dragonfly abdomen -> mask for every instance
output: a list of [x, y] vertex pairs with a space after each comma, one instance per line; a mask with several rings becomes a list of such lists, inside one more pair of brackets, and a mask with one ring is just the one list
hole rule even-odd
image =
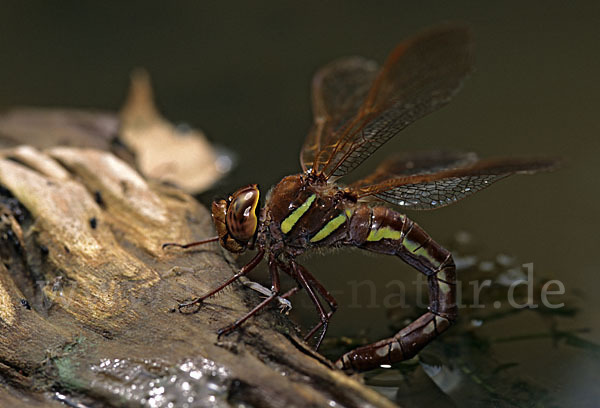
[[455, 266], [450, 252], [438, 244], [419, 226], [404, 215], [386, 207], [371, 207], [362, 206], [355, 211], [350, 223], [350, 239], [348, 243], [370, 251], [397, 256], [427, 276], [429, 300], [429, 310], [415, 321], [392, 337], [367, 346], [356, 349], [344, 355], [338, 362], [338, 367], [363, 370], [378, 364], [387, 364], [412, 357], [434, 338], [447, 329], [457, 316]]
[[433, 312], [438, 313], [452, 320], [456, 317], [455, 292], [455, 269], [451, 253], [433, 240], [420, 226], [404, 215], [386, 207], [381, 206], [370, 208], [364, 205], [355, 212], [350, 224], [349, 244], [374, 252], [395, 255], [427, 276], [431, 299], [436, 299], [430, 308]]

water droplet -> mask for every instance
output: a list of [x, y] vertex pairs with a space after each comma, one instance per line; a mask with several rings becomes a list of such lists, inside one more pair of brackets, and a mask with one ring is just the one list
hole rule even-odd
[[514, 257], [504, 254], [498, 254], [496, 257], [496, 262], [501, 265], [504, 266], [509, 266], [513, 264], [514, 262]]
[[471, 321], [471, 325], [474, 327], [481, 327], [483, 323], [483, 320], [479, 319], [472, 319]]
[[472, 235], [469, 233], [465, 231], [460, 231], [455, 234], [455, 239], [459, 244], [464, 245], [471, 243], [472, 239]]
[[453, 256], [455, 264], [457, 270], [463, 270], [469, 268], [473, 266], [477, 263], [478, 259], [477, 257], [473, 255], [467, 256], [461, 256], [455, 255]]

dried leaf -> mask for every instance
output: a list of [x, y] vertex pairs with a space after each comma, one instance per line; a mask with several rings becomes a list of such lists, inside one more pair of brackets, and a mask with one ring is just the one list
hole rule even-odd
[[155, 107], [149, 76], [145, 71], [136, 71], [133, 76], [130, 91], [127, 102], [121, 112], [122, 126], [121, 135], [123, 143], [134, 152], [136, 163], [141, 172], [147, 177], [176, 185], [191, 193], [196, 193], [206, 190], [226, 173], [229, 169], [223, 166], [218, 156], [201, 131], [190, 129], [181, 130], [163, 118]]

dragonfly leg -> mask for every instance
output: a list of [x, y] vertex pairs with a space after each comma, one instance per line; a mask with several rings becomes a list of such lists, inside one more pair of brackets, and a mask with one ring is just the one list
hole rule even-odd
[[281, 295], [279, 296], [284, 299], [288, 299], [293, 295], [298, 292], [301, 288], [301, 286], [294, 286], [289, 290]]
[[178, 306], [179, 312], [181, 309], [200, 304], [206, 299], [212, 296], [234, 282], [241, 277], [245, 275], [255, 268], [261, 261], [264, 255], [265, 251], [261, 249], [258, 252], [255, 257], [251, 260], [246, 265], [241, 268], [239, 272], [234, 275], [229, 279], [214, 289], [207, 293], [190, 301], [181, 303]]
[[[337, 311], [338, 305], [336, 300], [322, 284], [305, 268], [301, 264], [296, 264], [296, 268], [300, 269], [307, 282], [314, 288], [325, 301], [331, 310], [326, 315], [326, 319], [321, 318], [319, 322], [305, 335], [305, 341], [311, 338], [325, 323], [325, 320], [328, 323], [333, 314]], [[293, 278], [299, 281], [294, 272], [288, 265], [282, 263], [278, 266]], [[299, 283], [298, 285], [291, 289], [285, 294], [282, 295], [283, 298], [287, 298], [301, 289], [303, 285]], [[326, 328], [322, 334], [321, 341], [326, 332]], [[320, 341], [316, 349], [320, 346]]]
[[215, 237], [214, 237], [200, 241], [192, 242], [184, 244], [173, 242], [163, 243], [162, 246], [163, 251], [167, 248], [172, 247], [176, 247], [184, 249], [190, 248], [191, 247], [203, 245], [207, 243], [215, 242], [219, 240], [219, 236]]
[[427, 276], [429, 301], [429, 310], [392, 337], [353, 350], [345, 354], [336, 362], [336, 366], [341, 369], [359, 371], [369, 370], [383, 365], [387, 365], [411, 358], [415, 355], [432, 340], [449, 327], [457, 318], [455, 265], [450, 253], [434, 241], [417, 225], [403, 216], [388, 213], [376, 218], [381, 211], [392, 211], [387, 209], [374, 212], [377, 223], [373, 228], [379, 228], [383, 225], [389, 230], [399, 231], [398, 238], [376, 239], [368, 240], [361, 246], [366, 249], [381, 253], [394, 254]]
[[269, 260], [269, 271], [272, 283], [271, 294], [260, 303], [242, 317], [238, 319], [230, 325], [220, 329], [217, 331], [218, 337], [220, 337], [229, 333], [237, 328], [241, 325], [248, 319], [257, 313], [273, 301], [279, 296], [280, 288], [280, 279], [276, 261], [271, 257]]
[[[315, 350], [318, 350], [327, 331], [329, 319], [335, 310], [333, 310], [329, 313], [326, 313], [313, 287], [316, 281], [317, 291], [322, 294], [321, 289], [325, 290], [320, 283], [302, 266], [292, 261], [291, 263], [293, 276], [294, 276], [306, 291], [315, 306], [320, 317], [320, 322], [305, 336], [304, 340], [307, 341], [315, 334], [318, 329], [322, 327], [322, 330], [316, 343]], [[334, 299], [334, 306], [338, 306]], [[331, 295], [327, 292], [328, 296], [332, 299]], [[330, 304], [330, 300], [326, 301]]]
[[[329, 306], [330, 310], [327, 314], [326, 323], [322, 319], [317, 325], [313, 327], [305, 337], [305, 339], [310, 339], [314, 334], [316, 332], [327, 323], [328, 323], [334, 313], [337, 311], [338, 305], [336, 300], [322, 284], [308, 271], [302, 267], [303, 273], [309, 283], [318, 291], [321, 296]], [[325, 327], [321, 336], [321, 342], [325, 334], [328, 327]], [[315, 348], [318, 349], [318, 346]], [[320, 341], [318, 345], [320, 345]]]

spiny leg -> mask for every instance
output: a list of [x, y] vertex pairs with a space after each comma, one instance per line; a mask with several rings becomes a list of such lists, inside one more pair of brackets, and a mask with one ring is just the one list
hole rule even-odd
[[288, 299], [297, 292], [301, 289], [301, 286], [294, 286], [283, 294], [279, 296], [284, 299]]
[[163, 250], [169, 247], [176, 247], [180, 248], [185, 249], [196, 246], [199, 246], [208, 243], [215, 242], [219, 240], [218, 236], [210, 238], [200, 241], [199, 241], [183, 244], [172, 242], [170, 242], [162, 244], [162, 248]]
[[269, 270], [272, 283], [271, 294], [250, 311], [230, 325], [220, 329], [217, 331], [218, 337], [225, 335], [236, 329], [248, 319], [257, 313], [279, 296], [280, 288], [280, 283], [279, 274], [275, 260], [271, 257], [269, 260]]
[[[330, 319], [336, 311], [338, 306], [336, 300], [322, 284], [305, 268], [301, 264], [296, 264], [296, 268], [301, 269], [302, 273], [308, 282], [310, 284], [316, 288], [319, 293], [323, 298], [331, 310], [327, 314], [324, 320], [319, 312], [320, 321], [304, 336], [304, 341], [308, 341], [323, 325], [328, 324]], [[284, 271], [298, 282], [297, 274], [286, 264], [279, 262], [279, 268]], [[288, 298], [303, 287], [302, 283], [298, 283], [299, 286], [295, 286], [280, 297]], [[315, 348], [317, 350], [318, 350], [327, 332], [327, 325], [321, 334], [320, 339]], [[317, 299], [318, 304], [311, 298], [317, 307], [322, 306], [321, 304]]]
[[[319, 337], [315, 346], [315, 350], [318, 350], [326, 333], [329, 319], [328, 315], [325, 311], [319, 299], [315, 293], [305, 273], [308, 273], [305, 268], [293, 261], [291, 263], [294, 276], [306, 291], [314, 304], [320, 317], [320, 321], [321, 325], [316, 327], [323, 326], [323, 330]], [[305, 336], [304, 340], [307, 341], [317, 330], [312, 330]]]
[[[324, 337], [326, 333], [327, 329], [327, 325], [332, 316], [337, 310], [338, 306], [337, 302], [333, 296], [329, 292], [309, 271], [304, 268], [302, 268], [304, 274], [309, 283], [313, 285], [319, 293], [327, 303], [330, 309], [330, 310], [327, 314], [326, 324], [322, 319], [319, 323], [313, 327], [305, 337], [305, 339], [310, 339], [314, 334], [318, 330], [325, 325], [321, 337], [321, 342]], [[320, 341], [316, 349], [320, 346]]]
[[[331, 309], [331, 311], [327, 314], [330, 316], [337, 311], [338, 305], [335, 299], [317, 278], [304, 267], [299, 264], [295, 264], [300, 268], [302, 268], [302, 272], [306, 278], [317, 290]], [[295, 293], [301, 289], [302, 289], [302, 285], [298, 286], [295, 286], [280, 297], [284, 298], [288, 298]], [[279, 269], [283, 270], [293, 278], [295, 279], [293, 273], [287, 265], [283, 263], [279, 263]]]
[[295, 280], [296, 280], [296, 286], [293, 287], [280, 296], [285, 299], [287, 299], [293, 295], [297, 292], [302, 289], [302, 285], [297, 281], [295, 273], [289, 265], [285, 263], [275, 259], [275, 263], [276, 262], [279, 269], [282, 270]]
[[402, 235], [399, 239], [379, 240], [373, 240], [362, 247], [366, 249], [384, 253], [395, 254], [427, 276], [429, 300], [429, 311], [425, 313], [392, 337], [353, 350], [345, 354], [336, 362], [336, 366], [341, 369], [361, 371], [373, 369], [384, 364], [391, 364], [413, 357], [434, 338], [445, 330], [453, 323], [457, 316], [455, 266], [450, 253], [432, 240], [419, 226], [406, 219], [406, 223], [402, 227]]
[[263, 257], [266, 252], [262, 249], [258, 251], [255, 257], [251, 259], [248, 263], [241, 268], [239, 272], [234, 275], [228, 280], [209, 292], [188, 302], [180, 303], [177, 308], [181, 311], [181, 309], [202, 303], [206, 299], [212, 296], [234, 282], [234, 281], [247, 274], [259, 264]]

